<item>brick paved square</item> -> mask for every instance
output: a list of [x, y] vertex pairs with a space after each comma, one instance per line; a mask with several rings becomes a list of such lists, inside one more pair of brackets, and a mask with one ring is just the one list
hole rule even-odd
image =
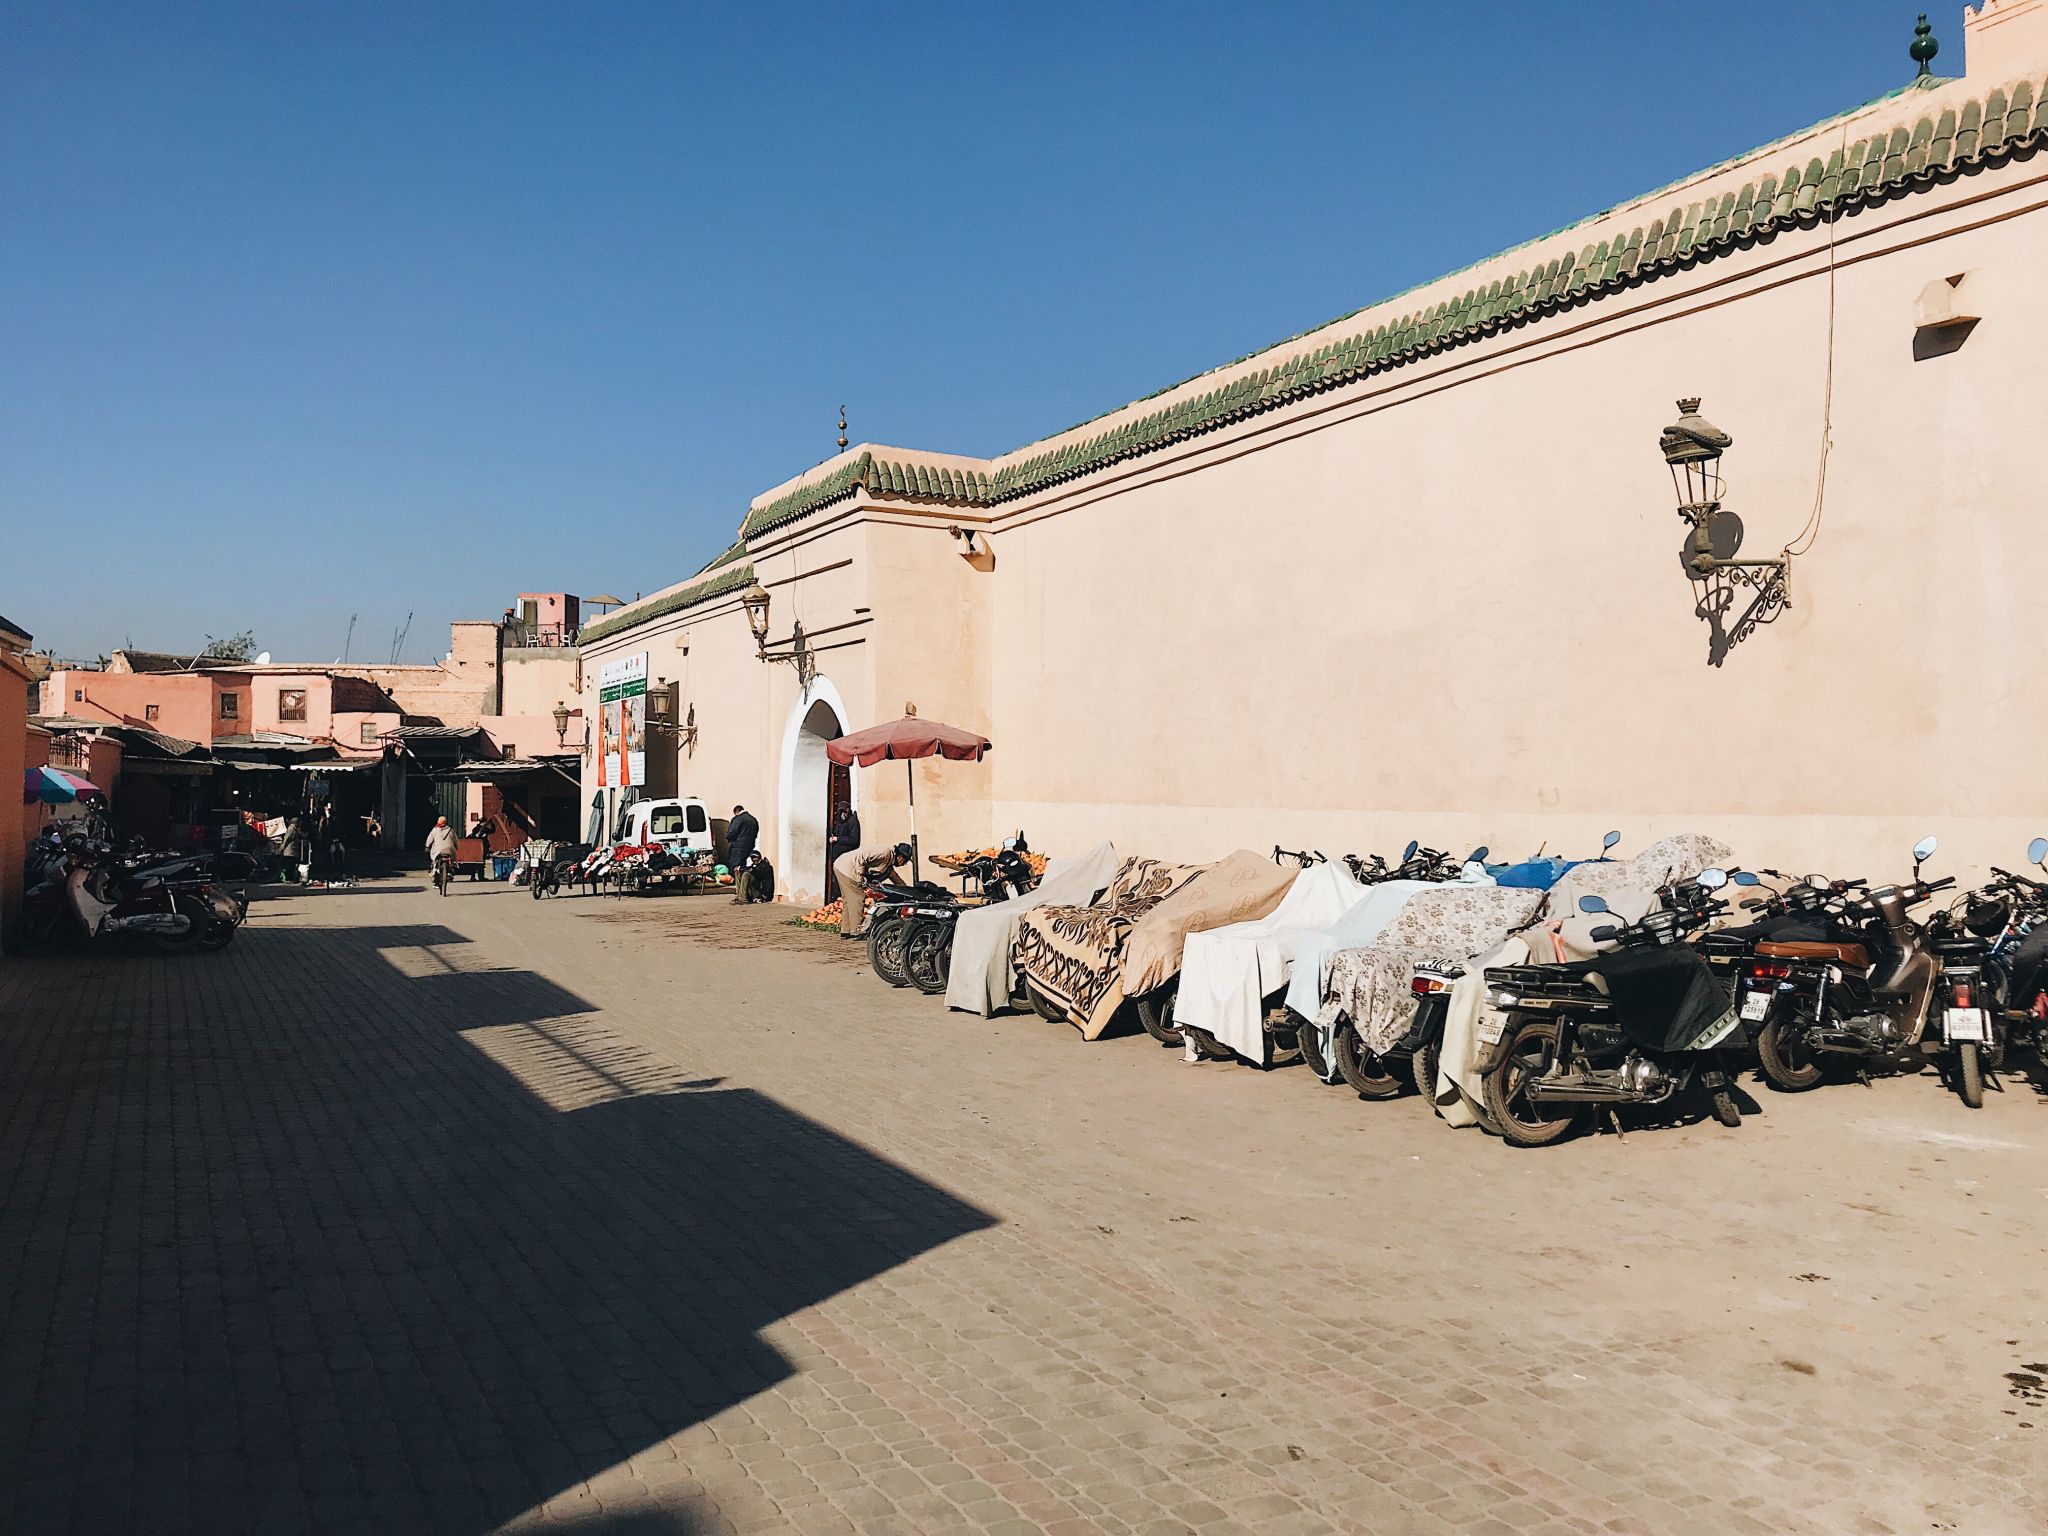
[[1740, 1132], [1689, 1126], [1523, 1154], [1431, 1122], [1412, 1100], [1369, 1105], [1293, 1072], [1186, 1066], [1140, 1037], [1089, 1044], [1033, 1017], [974, 1020], [875, 982], [854, 949], [722, 903], [557, 900], [476, 886], [449, 897], [377, 885], [260, 901], [237, 943], [219, 956], [96, 955], [0, 967], [0, 1531], [209, 1531], [1045, 1531], [2036, 1531], [2048, 1522], [2048, 1410], [2021, 1380], [2048, 1352], [2048, 1098], [2019, 1078], [1974, 1116], [1925, 1080], [1762, 1101]]

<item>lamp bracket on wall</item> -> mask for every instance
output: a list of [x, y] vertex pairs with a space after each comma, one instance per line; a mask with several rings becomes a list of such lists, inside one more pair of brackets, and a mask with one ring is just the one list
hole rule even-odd
[[[1744, 532], [1740, 518], [1722, 504], [1725, 485], [1718, 468], [1722, 452], [1732, 445], [1732, 437], [1700, 416], [1698, 397], [1679, 400], [1680, 419], [1660, 435], [1660, 448], [1671, 471], [1680, 516], [1690, 527], [1680, 551], [1681, 565], [1695, 592], [1695, 613], [1710, 625], [1708, 664], [1721, 667], [1733, 647], [1789, 609], [1790, 551], [1769, 559], [1738, 559]], [[1743, 587], [1754, 595], [1731, 623], [1729, 616]]]
[[757, 646], [757, 657], [765, 663], [787, 663], [795, 668], [803, 693], [807, 696], [817, 673], [815, 656], [810, 648], [800, 619], [793, 624], [788, 650], [770, 650], [767, 637], [772, 596], [756, 581], [741, 595], [741, 603]]

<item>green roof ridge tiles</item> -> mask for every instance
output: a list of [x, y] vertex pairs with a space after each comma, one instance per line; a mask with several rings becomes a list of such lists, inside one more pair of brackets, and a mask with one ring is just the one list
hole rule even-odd
[[[578, 646], [587, 646], [658, 618], [667, 616], [749, 585], [755, 579], [752, 563], [730, 564], [734, 552], [729, 551], [706, 569], [718, 572], [704, 580], [694, 582], [666, 595], [628, 606], [582, 629], [578, 638]], [[744, 545], [734, 547], [744, 553]]]
[[[1112, 426], [1093, 435], [1002, 464], [991, 473], [917, 464], [876, 463], [869, 454], [748, 514], [742, 536], [752, 537], [865, 489], [980, 505], [999, 503], [1358, 378], [1655, 276], [1771, 231], [1839, 213], [1994, 154], [2001, 159], [2025, 139], [2048, 140], [2048, 89], [2029, 79], [1863, 137], [1823, 158], [1810, 154], [1701, 202], [1669, 206], [1628, 231], [1612, 231], [1598, 243], [1563, 252], [1401, 317], [1387, 319]], [[1684, 186], [1803, 138], [1836, 118], [1694, 174], [1664, 190]], [[1903, 94], [1903, 86], [1841, 118]], [[1137, 405], [1184, 386], [1192, 379], [1132, 402]], [[1587, 225], [1614, 212], [1610, 209], [1578, 222]]]

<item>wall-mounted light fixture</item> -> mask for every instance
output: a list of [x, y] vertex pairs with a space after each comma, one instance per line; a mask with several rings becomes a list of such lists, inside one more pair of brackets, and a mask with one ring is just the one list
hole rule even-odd
[[557, 730], [558, 738], [558, 750], [566, 750], [566, 733], [572, 713], [563, 702], [558, 700], [557, 704], [551, 713]]
[[[1732, 445], [1732, 437], [1700, 416], [1700, 398], [1679, 399], [1680, 418], [1660, 434], [1659, 446], [1672, 475], [1680, 515], [1691, 527], [1680, 552], [1682, 567], [1696, 594], [1696, 613], [1710, 624], [1709, 664], [1720, 666], [1733, 646], [1789, 608], [1789, 552], [1766, 560], [1736, 558], [1744, 535], [1741, 519], [1722, 505], [1726, 486], [1718, 468], [1723, 451]], [[1749, 587], [1756, 595], [1732, 624], [1725, 622], [1740, 587]]]
[[772, 599], [768, 591], [757, 580], [740, 596], [757, 649], [758, 658], [767, 663], [787, 663], [795, 667], [802, 688], [806, 694], [816, 674], [815, 658], [808, 645], [801, 621], [793, 623], [789, 650], [771, 652], [768, 648], [769, 612]]
[[964, 560], [976, 569], [985, 572], [993, 570], [995, 555], [986, 534], [978, 530], [949, 524], [948, 534], [963, 546], [957, 551]]

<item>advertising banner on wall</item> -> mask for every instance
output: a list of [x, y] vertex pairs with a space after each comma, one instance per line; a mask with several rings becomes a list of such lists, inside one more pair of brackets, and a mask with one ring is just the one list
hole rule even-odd
[[648, 653], [644, 651], [623, 656], [605, 664], [600, 672], [599, 711], [600, 744], [599, 784], [623, 787], [645, 783], [646, 698], [648, 683]]

